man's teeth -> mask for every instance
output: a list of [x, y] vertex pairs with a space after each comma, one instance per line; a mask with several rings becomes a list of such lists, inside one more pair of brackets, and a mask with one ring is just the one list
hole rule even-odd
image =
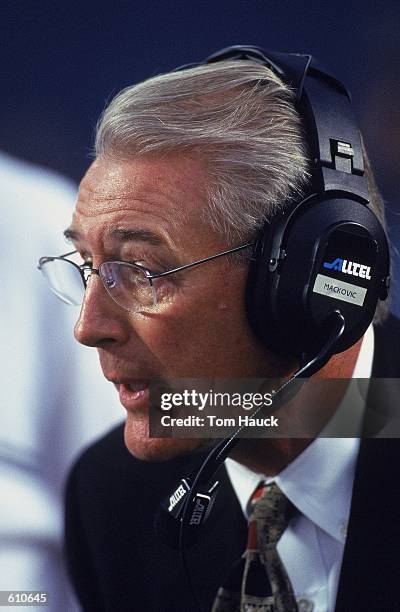
[[130, 383], [126, 386], [132, 391], [141, 391], [147, 388], [147, 384], [143, 382], [139, 382], [135, 383]]

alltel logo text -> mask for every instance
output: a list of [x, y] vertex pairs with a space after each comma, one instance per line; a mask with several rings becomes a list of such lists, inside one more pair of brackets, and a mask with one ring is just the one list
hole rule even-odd
[[340, 258], [336, 258], [332, 263], [324, 262], [323, 267], [327, 269], [341, 271], [342, 273], [351, 275], [366, 279], [371, 280], [370, 271], [371, 273], [371, 268], [368, 266], [346, 260]]

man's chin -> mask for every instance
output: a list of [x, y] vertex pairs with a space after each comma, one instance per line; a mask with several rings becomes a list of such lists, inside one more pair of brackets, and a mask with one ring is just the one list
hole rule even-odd
[[128, 414], [125, 425], [124, 436], [125, 444], [130, 453], [138, 459], [150, 462], [158, 462], [167, 461], [175, 458], [210, 446], [210, 441], [202, 439], [184, 438], [149, 438], [148, 418], [138, 419]]

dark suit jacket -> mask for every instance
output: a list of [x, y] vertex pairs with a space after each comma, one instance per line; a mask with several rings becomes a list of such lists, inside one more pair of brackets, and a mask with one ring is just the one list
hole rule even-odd
[[[123, 440], [123, 427], [119, 426], [86, 451], [72, 470], [68, 483], [66, 501], [66, 549], [70, 574], [84, 610], [96, 612], [190, 612], [196, 610], [177, 551], [167, 545], [155, 535], [154, 518], [161, 500], [168, 495], [182, 476], [187, 476], [199, 461], [199, 457], [181, 458], [166, 463], [150, 464], [134, 459], [126, 449]], [[356, 471], [350, 519], [337, 599], [336, 612], [400, 612], [400, 439], [362, 439]], [[225, 470], [221, 468], [220, 474], [222, 485], [210, 518], [202, 529], [200, 541], [187, 554], [191, 575], [198, 598], [204, 610], [210, 610], [215, 593], [235, 560], [239, 558], [245, 548], [247, 525]], [[400, 338], [400, 322], [391, 316], [385, 324], [376, 328], [373, 377], [400, 377], [400, 360], [396, 355]]]

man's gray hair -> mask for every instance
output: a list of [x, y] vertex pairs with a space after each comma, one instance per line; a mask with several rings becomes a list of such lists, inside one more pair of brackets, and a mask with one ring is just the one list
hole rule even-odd
[[[180, 153], [184, 156], [201, 159], [207, 173], [207, 206], [203, 212], [203, 218], [211, 227], [225, 236], [227, 245], [234, 246], [241, 241], [252, 240], [265, 222], [308, 191], [310, 179], [306, 140], [302, 121], [294, 106], [294, 92], [287, 86], [267, 67], [247, 60], [217, 62], [157, 76], [123, 90], [112, 100], [99, 119], [95, 143], [95, 156], [105, 158], [128, 159], [134, 156]], [[364, 150], [372, 209], [384, 224], [383, 204]], [[377, 310], [378, 318], [385, 309], [383, 303]]]
[[224, 61], [157, 76], [122, 91], [108, 105], [98, 123], [95, 150], [97, 156], [125, 156], [181, 152], [189, 157], [194, 154], [204, 161], [208, 179], [207, 208], [203, 213], [213, 228], [225, 235], [229, 245], [254, 236], [265, 220], [294, 198], [300, 197], [308, 178], [307, 161], [301, 122], [292, 102], [294, 93], [267, 68], [254, 62], [245, 61]]

